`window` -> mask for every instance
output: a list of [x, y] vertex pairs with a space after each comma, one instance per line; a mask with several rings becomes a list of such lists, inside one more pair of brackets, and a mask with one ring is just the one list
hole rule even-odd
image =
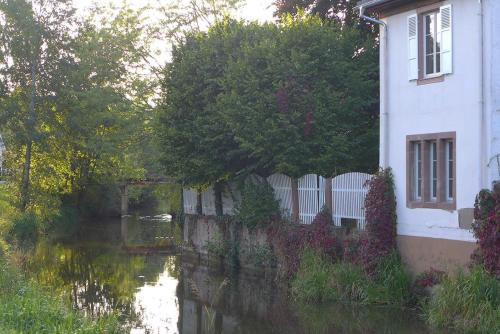
[[429, 179], [430, 181], [430, 198], [432, 201], [436, 201], [437, 197], [437, 185], [438, 181], [437, 170], [437, 143], [436, 141], [432, 141], [428, 143], [430, 148], [429, 152], [429, 156], [430, 166], [429, 165], [430, 175]]
[[452, 16], [451, 5], [440, 6], [434, 5], [421, 7], [417, 9], [417, 13], [408, 16], [407, 23], [408, 45], [408, 72], [409, 80], [418, 80], [418, 84], [436, 82], [444, 80], [443, 74], [452, 73]]
[[445, 157], [446, 167], [446, 195], [448, 201], [452, 201], [454, 197], [453, 192], [454, 194], [454, 154], [453, 150], [454, 148], [453, 141], [449, 140], [445, 144], [446, 153]]
[[428, 14], [423, 15], [423, 20], [424, 50], [423, 56], [424, 56], [424, 69], [425, 76], [428, 76], [438, 74], [441, 72], [440, 63], [440, 53], [441, 35], [438, 31], [438, 24], [440, 23], [441, 17], [440, 12], [433, 12]]
[[442, 133], [415, 135], [407, 136], [407, 206], [411, 208], [434, 208], [450, 210], [454, 210], [456, 206], [456, 153], [455, 148], [456, 136], [455, 132]]
[[420, 142], [412, 142], [413, 148], [413, 174], [412, 172], [413, 178], [412, 182], [413, 192], [413, 198], [416, 200], [420, 200], [422, 197], [422, 156], [421, 158], [422, 150], [422, 146]]

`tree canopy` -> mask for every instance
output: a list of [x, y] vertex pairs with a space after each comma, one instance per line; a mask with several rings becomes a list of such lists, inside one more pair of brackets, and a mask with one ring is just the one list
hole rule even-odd
[[148, 53], [150, 40], [142, 21], [141, 11], [135, 11], [125, 7], [119, 10], [110, 10], [101, 7], [95, 8], [83, 19], [77, 17], [71, 1], [65, 0], [28, 1], [22, 0], [0, 0], [0, 57], [6, 61], [0, 68], [0, 80], [3, 93], [0, 99], [0, 110], [1, 130], [5, 133], [9, 151], [9, 166], [15, 184], [19, 184], [20, 204], [21, 209], [35, 205], [47, 206], [35, 197], [56, 200], [62, 195], [73, 195], [76, 199], [91, 186], [97, 184], [110, 184], [115, 181], [144, 175], [145, 171], [140, 158], [146, 142], [144, 135], [147, 131], [153, 108], [148, 100], [153, 92], [150, 79], [141, 72], [143, 59]]
[[198, 186], [215, 183], [252, 173], [263, 175], [280, 172], [296, 177], [312, 172], [328, 176], [351, 170], [369, 171], [376, 167], [378, 152], [378, 116], [375, 112], [378, 94], [377, 69], [371, 66], [376, 55], [372, 45], [360, 38], [360, 31], [331, 22], [325, 22], [316, 17], [303, 16], [298, 18], [285, 20], [279, 25], [240, 22], [228, 19], [211, 27], [207, 33], [190, 34], [185, 41], [173, 50], [173, 57], [165, 72], [159, 131], [161, 138], [164, 164], [168, 173], [187, 184]]

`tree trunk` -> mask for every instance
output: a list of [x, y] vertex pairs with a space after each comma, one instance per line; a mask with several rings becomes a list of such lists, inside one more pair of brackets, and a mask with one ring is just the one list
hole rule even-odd
[[22, 211], [25, 211], [29, 203], [30, 199], [29, 193], [30, 189], [30, 178], [31, 162], [32, 150], [33, 142], [32, 137], [35, 130], [35, 116], [36, 118], [35, 110], [36, 88], [36, 62], [34, 56], [31, 63], [31, 93], [28, 117], [27, 120], [27, 125], [26, 127], [28, 139], [26, 143], [26, 147], [23, 171], [23, 174], [21, 188], [21, 201], [20, 206]]
[[291, 181], [291, 189], [292, 195], [291, 193], [292, 205], [292, 219], [294, 222], [298, 222], [300, 218], [299, 204], [298, 183], [298, 179], [296, 178], [292, 178]]
[[20, 207], [21, 211], [25, 211], [28, 205], [29, 201], [29, 197], [30, 173], [31, 161], [32, 143], [31, 139], [26, 145], [24, 164], [23, 168], [23, 172], [21, 188], [21, 192], [20, 201], [21, 199]]

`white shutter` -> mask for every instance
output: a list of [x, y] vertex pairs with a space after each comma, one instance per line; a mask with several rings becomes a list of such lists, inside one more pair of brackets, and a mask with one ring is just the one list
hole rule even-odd
[[408, 76], [409, 80], [414, 80], [418, 79], [418, 26], [417, 15], [416, 14], [408, 16], [407, 21], [408, 45]]
[[441, 20], [438, 28], [441, 36], [441, 73], [447, 74], [448, 73], [452, 73], [452, 10], [451, 5], [447, 5], [440, 7], [440, 16]]

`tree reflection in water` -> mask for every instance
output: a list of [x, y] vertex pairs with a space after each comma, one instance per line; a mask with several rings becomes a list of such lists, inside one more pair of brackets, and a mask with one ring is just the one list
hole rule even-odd
[[[145, 318], [154, 325], [159, 323], [146, 316], [150, 307], [158, 298], [169, 299], [175, 298], [175, 293], [180, 265], [178, 257], [155, 255], [144, 256], [127, 254], [122, 251], [121, 235], [124, 227], [120, 222], [113, 222], [103, 226], [86, 228], [76, 238], [62, 242], [43, 241], [38, 244], [29, 260], [28, 267], [39, 282], [55, 288], [69, 297], [73, 306], [94, 318], [112, 312], [118, 313], [123, 322], [134, 328], [150, 328], [150, 323], [144, 323]], [[155, 240], [151, 236], [158, 232], [158, 223], [149, 225], [145, 222], [133, 220], [128, 223], [128, 237], [133, 239], [137, 244], [146, 239]], [[172, 287], [170, 295], [161, 295], [170, 291], [164, 291], [165, 278]], [[179, 312], [175, 311], [175, 321]], [[146, 232], [142, 230], [155, 230]], [[138, 239], [133, 234], [137, 233]], [[153, 293], [147, 292], [153, 289]]]
[[132, 333], [203, 334], [259, 333], [320, 334], [334, 333], [341, 334], [383, 334], [398, 333], [419, 334], [428, 333], [424, 325], [416, 319], [415, 312], [381, 308], [373, 308], [338, 305], [297, 305], [288, 298], [287, 291], [276, 286], [272, 279], [241, 272], [237, 274], [223, 273], [202, 265], [181, 261], [180, 256], [138, 255], [127, 254], [121, 249], [124, 242], [128, 245], [149, 245], [167, 237], [179, 237], [172, 224], [130, 218], [129, 220], [103, 223], [86, 228], [74, 239], [63, 242], [51, 243], [47, 241], [39, 243], [29, 261], [29, 267], [40, 282], [56, 288], [69, 297], [75, 307], [94, 317], [111, 312], [118, 312], [124, 324], [128, 324]]

